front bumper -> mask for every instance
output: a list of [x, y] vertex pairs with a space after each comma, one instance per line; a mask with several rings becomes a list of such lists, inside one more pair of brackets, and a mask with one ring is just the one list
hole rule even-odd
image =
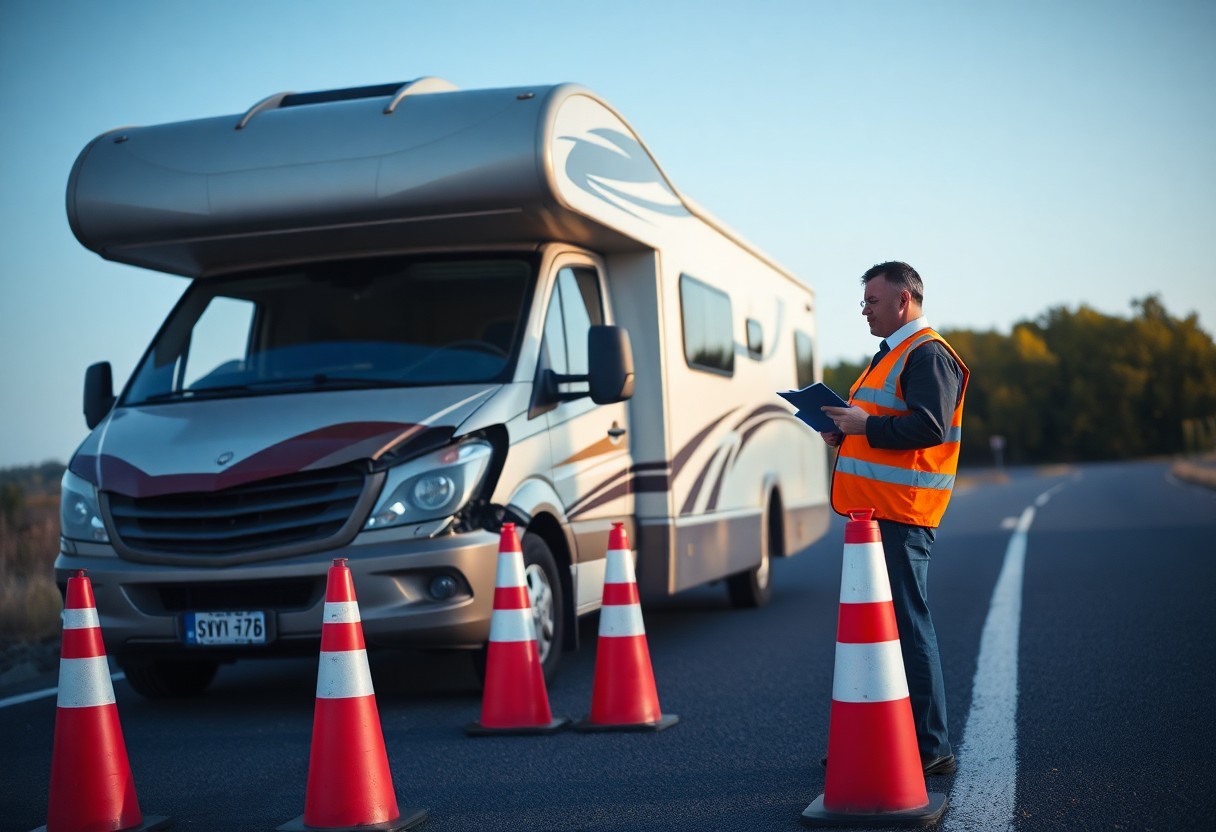
[[[122, 560], [109, 546], [71, 542], [62, 547], [54, 568], [60, 587], [80, 569], [91, 579], [106, 651], [118, 657], [135, 654], [203, 658], [223, 661], [244, 657], [309, 653], [318, 649], [328, 569], [334, 558], [345, 558], [352, 573], [365, 638], [369, 645], [462, 648], [478, 647], [488, 639], [499, 537], [485, 530], [425, 539], [408, 528], [361, 533], [346, 547], [300, 556], [217, 568], [156, 565]], [[262, 610], [266, 613], [268, 640], [264, 645], [216, 646], [186, 645], [183, 632], [184, 615], [190, 611]], [[442, 574], [453, 578], [458, 589], [452, 597], [439, 601], [428, 591], [432, 581]]]

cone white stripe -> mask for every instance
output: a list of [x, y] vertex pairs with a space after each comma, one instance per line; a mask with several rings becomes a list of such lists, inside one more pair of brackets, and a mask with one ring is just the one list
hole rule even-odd
[[115, 703], [115, 695], [106, 656], [85, 658], [61, 658], [60, 665], [57, 707], [66, 708], [78, 708], [100, 706]]
[[337, 699], [369, 696], [374, 693], [366, 652], [366, 649], [334, 652], [321, 652], [316, 695], [318, 699]]
[[607, 563], [605, 575], [605, 583], [636, 583], [632, 553], [628, 550], [609, 550], [607, 554]]
[[62, 629], [86, 629], [99, 627], [99, 620], [96, 608], [63, 609]]
[[324, 606], [323, 623], [328, 624], [335, 624], [356, 623], [361, 621], [358, 604], [354, 601], [346, 602], [326, 602]]
[[535, 641], [535, 627], [531, 609], [512, 609], [494, 610], [492, 614], [491, 627], [489, 640], [499, 642]]
[[600, 636], [618, 637], [629, 636], [640, 636], [645, 634], [640, 606], [636, 604], [627, 605], [606, 605], [601, 608], [599, 631]]
[[842, 567], [840, 603], [866, 603], [892, 601], [892, 596], [887, 574], [884, 553], [881, 543], [844, 544], [844, 554]]
[[833, 686], [833, 701], [855, 703], [882, 702], [909, 698], [899, 639], [875, 643], [837, 643], [836, 647]]
[[496, 587], [518, 587], [526, 585], [522, 555], [518, 552], [499, 553], [496, 574]]

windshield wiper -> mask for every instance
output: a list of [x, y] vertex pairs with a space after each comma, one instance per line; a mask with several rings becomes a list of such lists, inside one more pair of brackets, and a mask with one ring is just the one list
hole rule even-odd
[[322, 389], [396, 388], [414, 386], [408, 382], [364, 377], [332, 376], [321, 373], [309, 376], [269, 379], [259, 379], [244, 383], [191, 388], [186, 390], [166, 391], [145, 396], [140, 401], [132, 403], [136, 405], [229, 396], [236, 394], [254, 395], [267, 392], [269, 388], [306, 389]]

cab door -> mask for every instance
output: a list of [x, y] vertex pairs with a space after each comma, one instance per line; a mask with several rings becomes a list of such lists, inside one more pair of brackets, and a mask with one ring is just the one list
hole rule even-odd
[[[593, 608], [599, 602], [609, 531], [613, 521], [623, 521], [631, 531], [634, 500], [631, 485], [632, 455], [630, 449], [627, 401], [599, 406], [585, 395], [565, 401], [549, 402], [546, 415], [552, 455], [551, 480], [564, 506], [576, 543], [576, 600], [579, 609]], [[546, 368], [560, 375], [585, 375], [588, 371], [588, 332], [591, 326], [606, 323], [602, 275], [596, 265], [582, 258], [558, 258], [553, 267], [554, 277], [546, 309], [538, 385], [542, 384]], [[566, 382], [556, 386], [560, 394], [575, 394], [589, 390], [587, 382]]]

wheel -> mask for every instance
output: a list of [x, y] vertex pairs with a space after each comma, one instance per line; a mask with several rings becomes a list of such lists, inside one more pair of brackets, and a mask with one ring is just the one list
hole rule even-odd
[[119, 662], [128, 682], [135, 691], [145, 697], [153, 699], [175, 698], [195, 695], [205, 690], [215, 677], [218, 667], [218, 662], [209, 661], [154, 659], [132, 659], [120, 658]]
[[[525, 573], [525, 579], [534, 625], [539, 656], [546, 682], [551, 680], [560, 661], [565, 625], [562, 589], [553, 555], [544, 540], [536, 535], [525, 534], [521, 542]], [[484, 685], [488, 646], [484, 646], [473, 654], [473, 665], [480, 682]]]
[[727, 580], [727, 587], [731, 605], [737, 608], [757, 608], [765, 605], [771, 599], [771, 558], [782, 551], [781, 510], [775, 500], [770, 500], [762, 517], [762, 532], [760, 541], [761, 557], [760, 563], [756, 567], [730, 576]]
[[539, 655], [546, 680], [551, 679], [560, 661], [565, 625], [562, 588], [555, 560], [548, 546], [540, 536], [525, 534], [521, 543], [525, 568], [525, 577], [535, 628]]

